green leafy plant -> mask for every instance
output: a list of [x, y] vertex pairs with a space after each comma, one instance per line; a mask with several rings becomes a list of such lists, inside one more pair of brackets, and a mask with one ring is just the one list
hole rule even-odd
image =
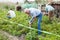
[[[40, 36], [38, 38], [41, 40], [60, 40], [60, 38], [56, 36], [52, 35], [50, 35], [43, 33], [40, 35], [36, 34], [38, 33], [33, 30], [32, 33], [32, 34], [29, 33], [31, 33], [29, 29], [28, 29], [23, 26], [21, 26], [17, 25], [19, 24], [22, 24], [28, 27], [29, 27], [28, 21], [28, 17], [25, 13], [21, 12], [15, 11], [16, 15], [16, 17], [11, 19], [8, 19], [6, 16], [6, 14], [8, 10], [6, 8], [4, 12], [4, 9], [3, 12], [0, 8], [1, 12], [0, 10], [0, 19], [1, 17], [0, 22], [0, 29], [7, 32], [11, 34], [11, 35], [20, 36], [23, 34], [27, 34], [26, 35], [25, 39], [28, 40], [30, 40], [30, 35], [33, 35], [32, 36], [33, 40], [35, 40], [36, 36]], [[50, 32], [56, 34], [60, 35], [60, 28], [59, 30], [60, 27], [60, 23], [59, 25], [57, 21], [53, 21], [52, 24], [49, 22], [51, 21], [49, 21], [47, 16], [43, 16], [42, 22], [41, 25], [41, 30], [44, 31]], [[32, 28], [38, 29], [37, 28], [37, 20], [32, 24]], [[10, 23], [10, 21], [15, 22], [15, 23]], [[4, 21], [4, 19], [5, 19], [5, 20]], [[6, 21], [7, 20], [9, 21]], [[16, 23], [17, 23], [19, 23], [17, 24]]]

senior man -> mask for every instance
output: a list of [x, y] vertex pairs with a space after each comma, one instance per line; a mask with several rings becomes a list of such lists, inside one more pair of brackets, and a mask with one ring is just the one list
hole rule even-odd
[[[34, 8], [28, 8], [30, 9], [25, 9], [24, 12], [30, 16], [32, 17], [29, 22], [30, 26], [31, 25], [37, 17], [38, 20], [38, 30], [41, 30], [40, 26], [41, 28], [41, 25], [40, 24], [42, 20], [42, 14], [41, 10]], [[38, 31], [38, 35], [42, 34], [40, 33], [42, 32]]]

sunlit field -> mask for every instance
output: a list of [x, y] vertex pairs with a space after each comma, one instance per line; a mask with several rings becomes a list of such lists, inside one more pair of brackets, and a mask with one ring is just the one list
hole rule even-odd
[[[29, 21], [28, 17], [25, 13], [17, 11], [15, 11], [16, 15], [16, 17], [11, 19], [8, 19], [6, 15], [8, 11], [8, 9], [0, 9], [0, 30], [1, 30], [5, 31], [14, 36], [18, 36], [18, 37], [22, 35], [22, 34], [26, 34], [25, 38], [26, 40], [30, 40], [30, 36], [32, 36], [33, 40], [36, 40], [34, 39], [38, 36], [40, 40], [60, 40], [59, 36], [55, 36], [58, 35], [60, 35], [60, 24], [55, 20], [54, 20], [51, 22], [49, 21], [47, 16], [43, 16], [42, 22], [41, 25], [41, 31], [45, 31], [47, 32], [54, 33], [52, 34], [47, 33], [43, 32], [40, 34], [42, 35], [38, 35], [36, 30], [33, 30], [30, 32], [30, 29], [29, 29], [25, 27], [23, 27], [26, 26], [29, 27], [28, 21]], [[37, 20], [32, 24], [32, 28], [38, 29], [37, 28]], [[24, 26], [21, 26], [17, 24], [21, 24], [24, 25]], [[2, 37], [1, 35], [0, 39]], [[29, 33], [31, 33], [32, 31], [32, 34]], [[57, 35], [52, 35], [55, 34]], [[4, 40], [3, 38], [2, 40]]]
[[[10, 34], [10, 35], [19, 37], [23, 34], [25, 34], [25, 40], [32, 40], [30, 39], [35, 40], [37, 40], [37, 36], [39, 40], [60, 40], [60, 23], [57, 21], [59, 21], [55, 16], [53, 21], [49, 21], [48, 16], [44, 16], [43, 14], [43, 16], [41, 24], [41, 28], [40, 32], [41, 30], [41, 35], [38, 35], [37, 24], [37, 18], [35, 22], [34, 20], [34, 23], [33, 23], [31, 28], [30, 28], [28, 23], [30, 18], [23, 12], [17, 11], [14, 10], [14, 8], [15, 8], [13, 4], [10, 6], [8, 6], [4, 4], [4, 5], [1, 6], [0, 11], [0, 30], [1, 30]], [[6, 13], [7, 15], [8, 11], [11, 7], [15, 12], [16, 13], [16, 17], [11, 19], [8, 19]], [[0, 33], [0, 40], [8, 40], [8, 37], [5, 37], [7, 36], [2, 34], [4, 33]]]

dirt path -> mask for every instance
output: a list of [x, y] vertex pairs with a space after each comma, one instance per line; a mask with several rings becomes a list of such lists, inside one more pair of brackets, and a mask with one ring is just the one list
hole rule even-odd
[[19, 37], [10, 35], [10, 34], [4, 31], [0, 31], [1, 35], [2, 33], [3, 35], [8, 37], [8, 40], [25, 40], [25, 35], [23, 34]]

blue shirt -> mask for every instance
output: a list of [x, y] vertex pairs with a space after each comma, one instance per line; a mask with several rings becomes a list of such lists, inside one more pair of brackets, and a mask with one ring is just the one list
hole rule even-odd
[[30, 12], [30, 14], [32, 17], [30, 21], [30, 23], [32, 23], [34, 18], [34, 17], [38, 16], [41, 12], [41, 10], [33, 8], [29, 8]]
[[50, 5], [46, 5], [46, 9], [45, 7], [46, 11], [53, 11], [55, 9]]

